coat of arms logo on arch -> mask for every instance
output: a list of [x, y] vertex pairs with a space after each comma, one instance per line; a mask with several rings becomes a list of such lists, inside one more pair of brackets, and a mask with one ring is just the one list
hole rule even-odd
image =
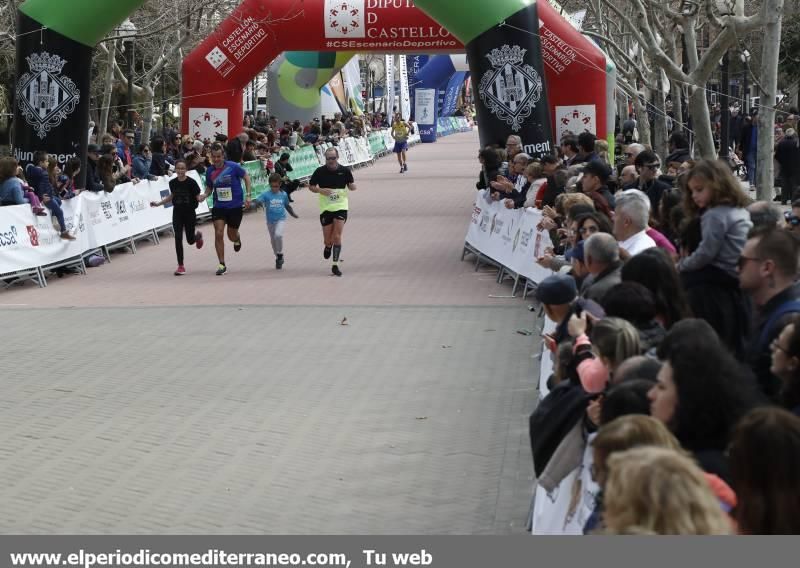
[[520, 131], [524, 120], [528, 118], [541, 98], [543, 90], [543, 82], [541, 76], [531, 65], [524, 63], [524, 56], [527, 50], [517, 46], [502, 45], [502, 48], [495, 48], [486, 56], [493, 68], [484, 73], [479, 86], [480, 97], [490, 112], [510, 125], [513, 131]]
[[16, 94], [17, 104], [27, 123], [34, 127], [39, 138], [44, 139], [52, 128], [56, 127], [74, 111], [80, 99], [80, 92], [71, 78], [61, 75], [62, 70], [67, 61], [56, 55], [45, 52], [31, 54], [27, 59], [29, 70], [20, 77]]
[[364, 0], [326, 0], [325, 9], [326, 24], [325, 33], [326, 38], [365, 38], [365, 4]]

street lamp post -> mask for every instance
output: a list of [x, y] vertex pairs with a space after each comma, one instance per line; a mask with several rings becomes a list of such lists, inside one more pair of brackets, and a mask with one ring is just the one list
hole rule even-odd
[[127, 107], [127, 127], [133, 129], [134, 125], [133, 94], [133, 77], [134, 57], [135, 53], [134, 48], [134, 42], [137, 31], [136, 26], [127, 18], [117, 29], [117, 33], [121, 37], [124, 51], [126, 55], [126, 72], [128, 84], [126, 105]]
[[740, 57], [741, 60], [744, 65], [743, 78], [743, 112], [742, 116], [749, 116], [749, 87], [748, 83], [749, 75], [749, 67], [750, 53], [746, 49], [741, 52]]

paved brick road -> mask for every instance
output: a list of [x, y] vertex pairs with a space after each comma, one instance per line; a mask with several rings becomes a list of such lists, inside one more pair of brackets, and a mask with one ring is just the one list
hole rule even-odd
[[0, 533], [520, 533], [527, 509], [531, 470], [526, 417], [535, 402], [534, 342], [515, 330], [534, 326], [523, 301], [488, 297], [509, 294], [509, 288], [459, 260], [475, 180], [477, 137], [468, 133], [412, 150], [409, 173], [399, 177], [390, 158], [355, 173], [360, 189], [351, 198], [352, 217], [345, 232], [344, 278], [331, 278], [321, 256], [321, 241], [314, 201], [306, 192], [298, 195], [299, 222], [289, 221], [286, 270], [274, 272], [260, 212], [245, 219], [243, 252], [229, 257], [230, 275], [215, 278], [212, 247], [188, 253], [186, 277], [174, 278], [172, 241], [140, 248], [138, 255], [115, 254], [112, 264], [90, 270], [89, 276], [54, 280], [45, 291], [29, 285], [0, 294], [3, 365], [0, 426]]

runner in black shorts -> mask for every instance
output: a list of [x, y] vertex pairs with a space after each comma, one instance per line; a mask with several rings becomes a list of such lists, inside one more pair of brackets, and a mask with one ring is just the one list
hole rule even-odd
[[[205, 200], [213, 190], [212, 220], [215, 232], [215, 247], [218, 257], [219, 263], [216, 274], [221, 276], [227, 272], [224, 253], [224, 245], [225, 227], [227, 224], [227, 233], [229, 240], [233, 242], [235, 252], [239, 251], [242, 245], [239, 230], [243, 215], [243, 206], [249, 209], [251, 196], [251, 182], [249, 176], [242, 166], [237, 163], [225, 160], [224, 151], [221, 145], [214, 144], [211, 152], [213, 165], [206, 170], [206, 191], [201, 197]], [[242, 186], [242, 179], [246, 188], [246, 194]]]
[[342, 235], [344, 226], [347, 220], [349, 203], [348, 196], [349, 191], [356, 190], [356, 185], [351, 171], [338, 163], [338, 150], [330, 147], [325, 153], [326, 165], [318, 168], [313, 174], [309, 182], [309, 190], [319, 195], [319, 203], [321, 212], [320, 219], [323, 231], [324, 247], [323, 257], [328, 260], [333, 252], [332, 274], [339, 276], [343, 275], [338, 266], [342, 245]]

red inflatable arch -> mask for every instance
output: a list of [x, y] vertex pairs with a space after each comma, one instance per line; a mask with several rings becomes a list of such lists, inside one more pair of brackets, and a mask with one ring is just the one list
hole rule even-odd
[[[184, 59], [182, 71], [182, 131], [200, 137], [213, 136], [217, 131], [233, 137], [240, 132], [243, 115], [243, 88], [284, 51], [354, 51], [359, 52], [458, 53], [464, 50], [463, 45], [444, 28], [414, 6], [412, 0], [245, 0], [219, 27]], [[539, 1], [539, 13], [546, 86], [552, 115], [554, 136], [566, 129], [577, 132], [589, 127], [602, 139], [606, 134], [606, 76], [604, 55], [545, 2]]]

